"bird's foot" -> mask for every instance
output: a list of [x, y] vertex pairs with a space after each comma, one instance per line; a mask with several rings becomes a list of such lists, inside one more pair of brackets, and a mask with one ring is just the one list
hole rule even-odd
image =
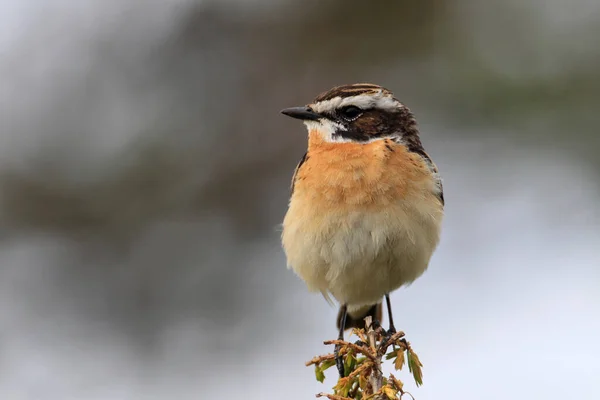
[[380, 321], [376, 319], [373, 319], [371, 325], [371, 326], [375, 332], [376, 331], [380, 328], [382, 327]]
[[394, 325], [390, 325], [389, 329], [386, 332], [386, 336], [390, 337], [396, 333], [397, 333], [396, 328], [395, 329]]
[[386, 331], [384, 330], [382, 339], [380, 345], [381, 348], [385, 348], [386, 347], [388, 342], [395, 333], [398, 333], [393, 325], [390, 325], [389, 329]]

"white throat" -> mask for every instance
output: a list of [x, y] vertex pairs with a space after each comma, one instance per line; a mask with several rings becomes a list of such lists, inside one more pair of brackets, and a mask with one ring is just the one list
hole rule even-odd
[[351, 142], [351, 140], [347, 139], [340, 135], [335, 135], [336, 132], [346, 130], [344, 126], [340, 124], [325, 118], [322, 118], [316, 121], [312, 120], [308, 120], [304, 121], [304, 123], [308, 129], [308, 131], [316, 131], [321, 137], [323, 141], [331, 143], [344, 143]]

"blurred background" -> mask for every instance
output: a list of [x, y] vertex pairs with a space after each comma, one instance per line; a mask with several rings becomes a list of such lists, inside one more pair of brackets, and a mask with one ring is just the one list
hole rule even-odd
[[389, 88], [416, 113], [425, 146], [443, 172], [447, 215], [441, 244], [423, 278], [392, 295], [397, 326], [405, 332], [424, 364], [424, 386], [417, 389], [406, 371], [399, 375], [417, 399], [478, 399], [600, 398], [600, 133], [600, 35], [600, 2], [589, 0], [442, 0], [369, 2], [360, 0], [301, 1], [285, 0], [3, 0], [0, 9], [0, 399], [103, 400], [244, 398], [249, 399], [309, 399], [333, 386], [334, 370], [322, 386], [303, 362], [328, 350], [321, 341], [335, 337], [335, 312], [320, 296], [308, 293], [302, 281], [286, 268], [279, 237], [293, 170], [307, 146], [304, 126], [279, 114], [281, 108], [309, 103], [318, 93], [343, 83], [372, 82]]

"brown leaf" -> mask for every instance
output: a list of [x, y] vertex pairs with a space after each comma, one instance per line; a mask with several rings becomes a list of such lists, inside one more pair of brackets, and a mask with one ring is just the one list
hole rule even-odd
[[336, 395], [340, 395], [345, 398], [348, 394], [352, 386], [353, 381], [351, 380], [347, 377], [343, 378], [339, 378], [338, 382], [334, 388]]
[[359, 385], [361, 389], [361, 390], [365, 391], [367, 389], [368, 385], [368, 381], [367, 377], [361, 374], [359, 377]]
[[397, 394], [398, 392], [396, 390], [389, 386], [386, 386], [381, 389], [383, 389], [383, 393], [391, 400], [396, 400], [397, 398]]
[[398, 390], [398, 391], [402, 391], [403, 387], [403, 382], [398, 379], [392, 374], [390, 374], [390, 378], [393, 384], [394, 388]]
[[398, 349], [396, 355], [396, 359], [394, 365], [396, 370], [401, 370], [403, 366], [405, 361], [404, 350], [402, 349]]

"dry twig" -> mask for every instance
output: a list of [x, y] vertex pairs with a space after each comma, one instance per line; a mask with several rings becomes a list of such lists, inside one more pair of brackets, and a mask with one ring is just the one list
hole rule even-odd
[[[388, 359], [394, 359], [395, 370], [400, 370], [406, 362], [418, 386], [422, 383], [422, 365], [418, 357], [401, 331], [388, 336], [382, 328], [373, 329], [372, 319], [368, 316], [365, 320], [366, 330], [354, 329], [352, 333], [359, 337], [360, 342], [354, 343], [343, 340], [330, 340], [323, 342], [327, 345], [340, 345], [339, 355], [343, 358], [345, 376], [337, 381], [333, 394], [319, 393], [316, 397], [325, 397], [330, 400], [351, 400], [355, 399], [368, 400], [388, 400], [401, 399], [405, 394], [413, 398], [411, 394], [403, 390], [403, 383], [391, 373], [388, 379], [384, 377], [381, 368], [384, 356]], [[315, 357], [306, 363], [307, 366], [314, 365], [317, 379], [322, 382], [325, 378], [324, 371], [335, 364], [335, 354], [327, 354]], [[388, 352], [391, 345], [392, 349]]]

